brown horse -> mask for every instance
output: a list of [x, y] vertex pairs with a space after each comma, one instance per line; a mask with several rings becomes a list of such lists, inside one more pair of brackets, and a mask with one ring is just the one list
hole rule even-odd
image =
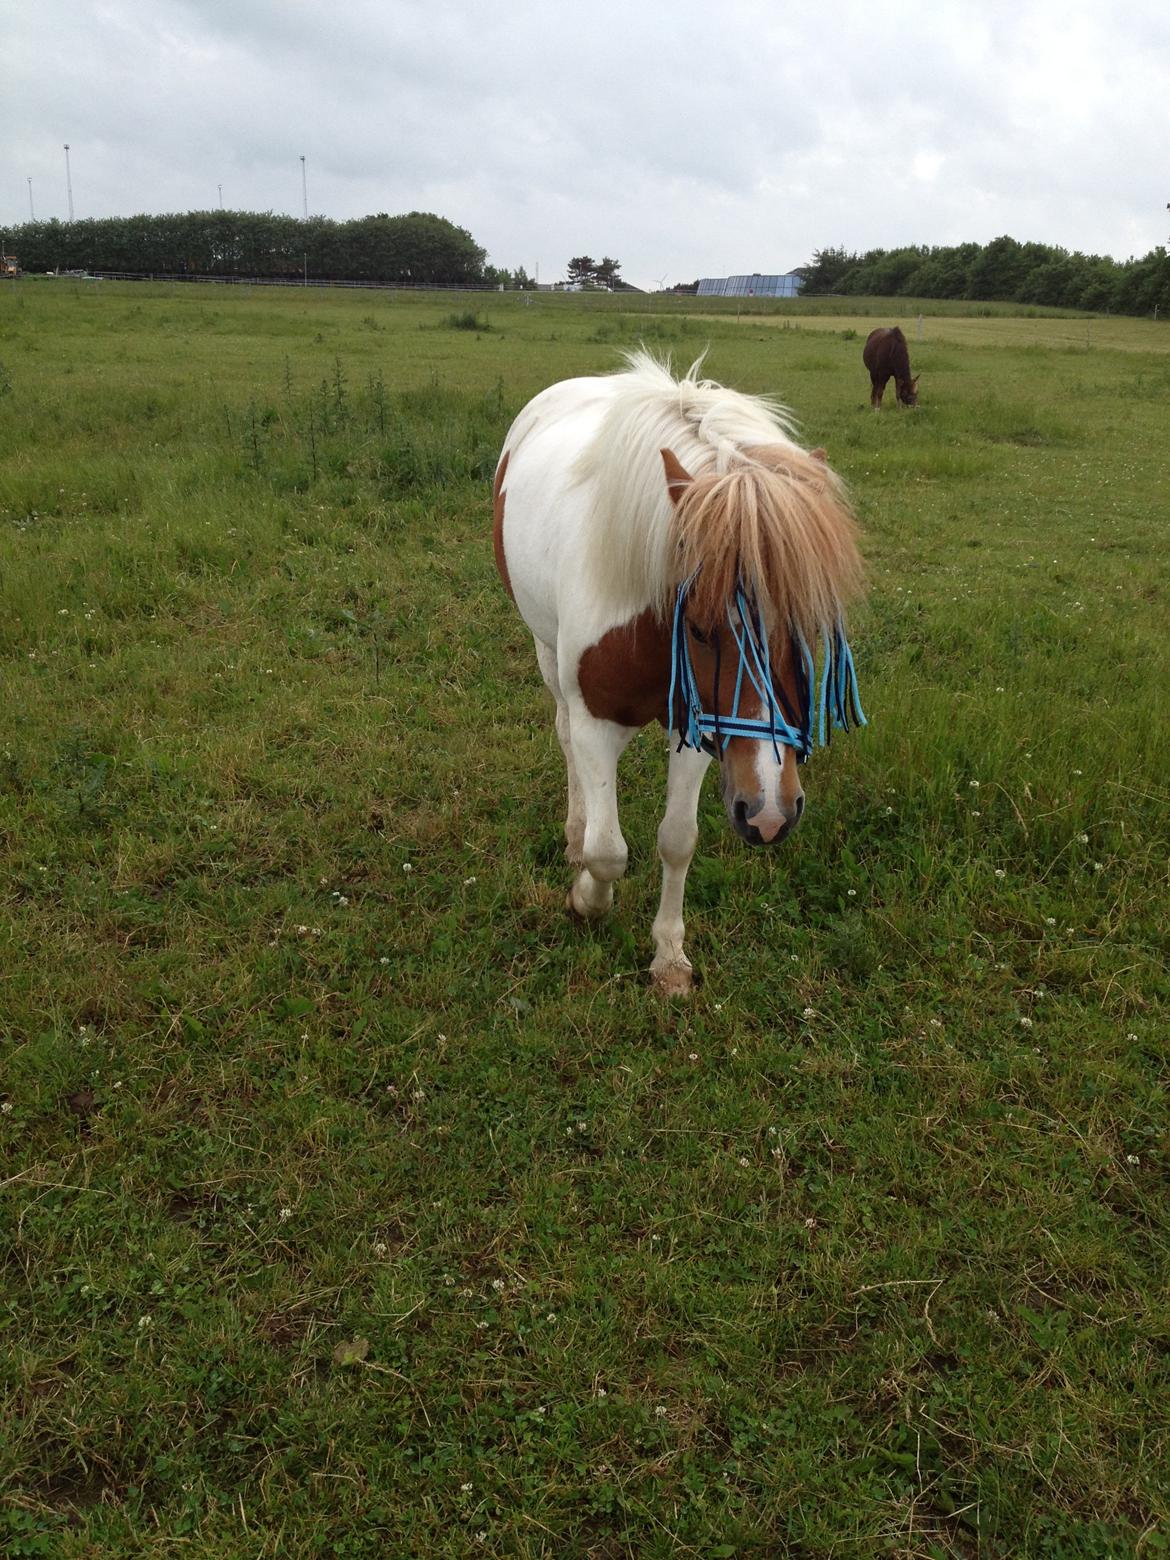
[[863, 349], [863, 362], [871, 377], [871, 406], [876, 410], [880, 408], [885, 387], [891, 377], [895, 378], [897, 401], [902, 405], [913, 407], [917, 405], [917, 393], [918, 377], [911, 378], [908, 348], [906, 340], [900, 328], [896, 326], [890, 329], [878, 328], [870, 333]]

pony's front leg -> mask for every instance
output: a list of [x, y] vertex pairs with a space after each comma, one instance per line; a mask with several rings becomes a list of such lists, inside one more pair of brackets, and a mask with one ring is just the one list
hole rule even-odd
[[585, 918], [604, 916], [613, 903], [613, 883], [625, 873], [629, 853], [620, 828], [617, 809], [616, 786], [618, 760], [636, 729], [593, 717], [579, 698], [569, 704], [570, 739], [580, 799], [584, 810], [584, 829], [580, 870], [568, 897], [568, 909]]
[[653, 927], [656, 951], [650, 970], [655, 987], [665, 995], [686, 994], [693, 988], [692, 967], [684, 952], [683, 904], [686, 878], [698, 839], [697, 811], [700, 789], [710, 758], [706, 753], [688, 747], [679, 751], [672, 746], [669, 759], [666, 811], [658, 831], [658, 848], [663, 867], [661, 899]]

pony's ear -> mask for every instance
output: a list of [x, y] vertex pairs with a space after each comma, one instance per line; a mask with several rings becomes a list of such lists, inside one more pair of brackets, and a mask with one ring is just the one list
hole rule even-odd
[[913, 377], [911, 384], [911, 388], [916, 391], [919, 381], [920, 375]]
[[810, 457], [822, 464], [827, 464], [827, 451], [822, 447], [816, 447], [809, 451]]
[[670, 449], [663, 448], [660, 452], [664, 464], [667, 487], [672, 501], [677, 507], [687, 487], [692, 483], [693, 479]]

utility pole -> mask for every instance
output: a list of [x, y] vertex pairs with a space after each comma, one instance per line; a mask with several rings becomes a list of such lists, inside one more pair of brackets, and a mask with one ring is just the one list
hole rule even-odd
[[307, 180], [306, 173], [306, 159], [303, 153], [300, 157], [302, 180], [303, 217], [306, 222], [308, 221]]
[[30, 218], [30, 222], [35, 222], [35, 213], [33, 199], [32, 177], [28, 176], [27, 181], [28, 187]]
[[218, 183], [217, 187], [219, 199], [219, 209], [223, 210], [222, 183]]
[[70, 144], [65, 142], [64, 147], [67, 189], [68, 219], [71, 225], [74, 220], [74, 212], [70, 166]]

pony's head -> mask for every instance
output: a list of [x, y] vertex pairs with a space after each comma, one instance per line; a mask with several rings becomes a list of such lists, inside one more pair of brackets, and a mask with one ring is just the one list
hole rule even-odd
[[907, 407], [916, 407], [918, 403], [918, 390], [919, 376], [915, 376], [911, 379], [899, 382], [897, 386], [897, 395], [900, 402]]
[[[681, 698], [709, 713], [689, 733], [719, 761], [723, 801], [732, 827], [749, 844], [779, 843], [798, 824], [805, 804], [798, 766], [811, 749], [815, 692], [810, 649], [822, 638], [827, 658], [833, 655], [845, 600], [857, 586], [860, 570], [852, 520], [839, 481], [827, 467], [823, 450], [806, 451], [789, 444], [744, 448], [725, 470], [692, 476], [668, 448], [661, 452], [675, 519], [674, 536], [678, 570], [675, 632], [676, 656], [691, 683]], [[671, 713], [682, 731], [686, 715], [681, 706]]]

